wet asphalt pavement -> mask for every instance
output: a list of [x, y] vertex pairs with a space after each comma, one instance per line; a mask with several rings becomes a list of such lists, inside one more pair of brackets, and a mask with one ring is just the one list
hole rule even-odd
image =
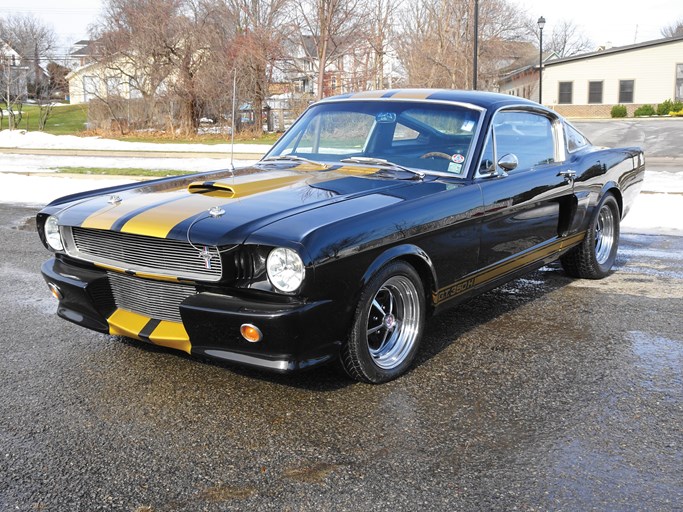
[[292, 376], [278, 376], [190, 358], [176, 352], [89, 331], [56, 318], [56, 305], [38, 272], [47, 255], [31, 226], [24, 223], [36, 210], [0, 205], [0, 241], [4, 250], [0, 278], [0, 306], [2, 310], [0, 374], [0, 510], [48, 511], [359, 510], [659, 510], [682, 510], [683, 489], [683, 238], [624, 234], [615, 273], [601, 282], [569, 280], [557, 266], [547, 267], [471, 301], [448, 314], [430, 320], [417, 366], [403, 378], [382, 386], [355, 384], [330, 367]]

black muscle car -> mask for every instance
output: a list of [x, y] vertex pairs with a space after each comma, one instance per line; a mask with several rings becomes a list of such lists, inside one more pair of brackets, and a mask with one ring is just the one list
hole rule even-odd
[[616, 258], [620, 223], [639, 191], [644, 177], [644, 156], [639, 148], [606, 149], [593, 146], [580, 132], [554, 112], [535, 103], [515, 97], [488, 93], [440, 90], [391, 90], [350, 94], [324, 99], [311, 106], [256, 165], [246, 168], [175, 177], [73, 195], [53, 201], [37, 215], [40, 238], [54, 254], [41, 268], [48, 285], [59, 301], [58, 315], [85, 327], [227, 361], [279, 371], [295, 370], [337, 360], [352, 378], [377, 384], [404, 374], [416, 356], [427, 317], [559, 258], [568, 275], [600, 279], [608, 274]]

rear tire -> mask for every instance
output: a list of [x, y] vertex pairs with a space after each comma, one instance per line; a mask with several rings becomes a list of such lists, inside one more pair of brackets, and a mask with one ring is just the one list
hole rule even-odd
[[402, 261], [396, 261], [382, 268], [369, 282], [363, 290], [356, 310], [350, 335], [341, 352], [341, 363], [348, 376], [358, 381], [377, 384], [389, 381], [403, 374], [411, 365], [417, 352], [424, 328], [425, 306], [424, 288], [419, 276], [413, 267]]
[[582, 243], [572, 249], [560, 258], [561, 263], [566, 273], [573, 277], [592, 279], [601, 279], [608, 275], [616, 259], [620, 233], [620, 212], [618, 204], [613, 194], [606, 194], [597, 207], [595, 216], [592, 221], [589, 229]]

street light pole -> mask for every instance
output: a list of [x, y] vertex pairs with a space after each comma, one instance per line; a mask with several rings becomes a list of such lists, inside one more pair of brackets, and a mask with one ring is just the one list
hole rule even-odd
[[542, 15], [537, 21], [539, 29], [540, 34], [539, 49], [539, 103], [543, 105], [542, 96], [542, 84], [543, 50], [543, 38], [542, 36], [544, 27], [546, 22], [545, 18]]
[[479, 1], [475, 0], [474, 5], [474, 44], [473, 67], [473, 90], [477, 90], [478, 63], [478, 21]]

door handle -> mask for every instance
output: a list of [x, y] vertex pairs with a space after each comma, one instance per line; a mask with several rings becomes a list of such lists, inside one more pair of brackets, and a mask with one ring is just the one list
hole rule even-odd
[[575, 180], [576, 176], [576, 172], [572, 170], [563, 170], [558, 173], [557, 176], [562, 176], [568, 184], [572, 184]]

